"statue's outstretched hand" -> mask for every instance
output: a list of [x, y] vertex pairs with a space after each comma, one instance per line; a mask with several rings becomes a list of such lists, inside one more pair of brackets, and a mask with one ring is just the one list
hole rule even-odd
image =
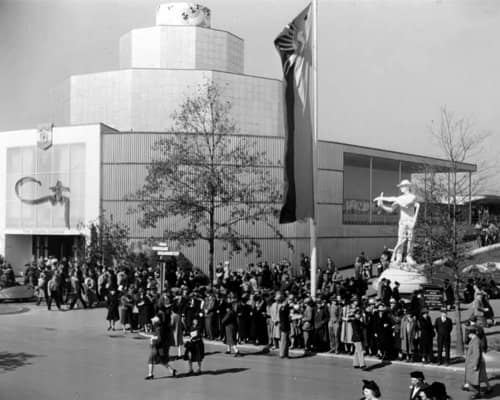
[[385, 193], [381, 192], [380, 196], [375, 198], [374, 201], [376, 201], [378, 207], [382, 207], [383, 203], [383, 200], [384, 194]]

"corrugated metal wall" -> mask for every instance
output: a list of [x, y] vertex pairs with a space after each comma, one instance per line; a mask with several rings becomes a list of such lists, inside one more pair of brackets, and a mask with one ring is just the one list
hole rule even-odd
[[[159, 158], [160, 154], [154, 150], [155, 142], [172, 134], [170, 133], [156, 133], [122, 132], [103, 134], [102, 159], [102, 206], [107, 214], [129, 226], [132, 240], [162, 239], [164, 230], [179, 228], [184, 224], [182, 218], [169, 218], [160, 221], [155, 228], [144, 228], [139, 225], [140, 214], [133, 210], [139, 205], [136, 201], [132, 201], [125, 199], [141, 188], [147, 175], [147, 167], [152, 159]], [[263, 224], [240, 223], [237, 230], [248, 237], [259, 240], [263, 256], [258, 260], [255, 254], [246, 256], [242, 253], [233, 255], [231, 263], [234, 268], [243, 268], [249, 263], [264, 260], [275, 263], [284, 257], [296, 263], [301, 252], [309, 253], [309, 239], [301, 234], [308, 234], [308, 229], [304, 228], [305, 224], [289, 224], [280, 226], [280, 230], [290, 241], [296, 251], [289, 250], [286, 242], [276, 239], [273, 230]], [[245, 141], [257, 151], [266, 153], [273, 177], [280, 181], [283, 173], [281, 168], [284, 142], [282, 138], [234, 135], [229, 142]], [[181, 250], [195, 265], [208, 272], [208, 244], [201, 240], [194, 248], [185, 247]], [[223, 244], [218, 242], [216, 246], [216, 263], [229, 259], [229, 252], [223, 249]], [[228, 215], [229, 210], [227, 207], [218, 211], [223, 219]]]

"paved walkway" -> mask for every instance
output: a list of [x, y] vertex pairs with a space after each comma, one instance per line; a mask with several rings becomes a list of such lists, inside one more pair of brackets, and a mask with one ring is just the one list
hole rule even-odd
[[[243, 358], [235, 358], [225, 355], [221, 344], [206, 344], [207, 356], [203, 364], [204, 373], [200, 376], [186, 376], [187, 366], [184, 361], [173, 361], [180, 372], [180, 379], [172, 379], [164, 368], [156, 368], [154, 381], [144, 381], [149, 342], [139, 335], [119, 332], [106, 332], [105, 309], [77, 310], [67, 312], [47, 311], [45, 307], [32, 306], [31, 310], [22, 314], [0, 315], [0, 400], [22, 399], [27, 400], [49, 399], [54, 400], [82, 399], [89, 400], [155, 400], [159, 399], [192, 400], [253, 400], [257, 398], [279, 400], [327, 399], [350, 400], [361, 397], [361, 379], [373, 379], [381, 386], [384, 400], [408, 399], [409, 372], [421, 367], [407, 364], [382, 365], [377, 361], [368, 361], [369, 371], [354, 370], [348, 356], [295, 357], [283, 360], [273, 354], [265, 355], [245, 347]], [[460, 390], [463, 379], [463, 372], [426, 365], [424, 372], [428, 382], [443, 381], [454, 400], [465, 400], [468, 395]], [[494, 391], [488, 398], [500, 397], [500, 381], [494, 373], [491, 380]]]

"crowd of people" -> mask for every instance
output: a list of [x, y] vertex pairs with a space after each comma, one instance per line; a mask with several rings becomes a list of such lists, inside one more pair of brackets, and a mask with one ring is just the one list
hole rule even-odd
[[479, 246], [486, 246], [498, 243], [500, 230], [496, 218], [483, 218], [482, 220], [478, 221], [474, 227], [477, 237], [477, 242]]
[[[328, 258], [326, 265], [318, 271], [317, 294], [313, 299], [309, 292], [310, 261], [302, 254], [297, 274], [287, 260], [271, 265], [266, 262], [249, 265], [247, 269], [236, 271], [230, 268], [229, 261], [217, 266], [212, 284], [200, 270], [171, 268], [166, 271], [164, 289], [160, 290], [158, 267], [144, 265], [138, 268], [106, 268], [98, 264], [93, 266], [69, 260], [41, 259], [27, 266], [24, 276], [25, 283], [33, 285], [37, 290], [38, 302], [45, 301], [49, 310], [53, 304], [59, 309], [73, 309], [79, 302], [82, 307], [107, 306], [108, 330], [116, 330], [118, 320], [122, 331], [141, 331], [151, 337], [152, 351], [149, 361], [149, 377], [153, 377], [153, 365], [163, 363], [175, 374], [175, 370], [168, 364], [169, 347], [177, 347], [179, 356], [189, 361], [191, 372], [193, 362], [198, 364], [200, 372], [203, 358], [203, 339], [224, 341], [228, 352], [240, 356], [238, 344], [251, 343], [261, 346], [265, 352], [276, 348], [282, 358], [289, 357], [289, 349], [302, 349], [303, 353], [324, 352], [352, 354], [354, 368], [366, 369], [365, 355], [377, 356], [384, 364], [396, 359], [413, 362], [449, 364], [452, 322], [446, 313], [454, 307], [454, 293], [450, 283], [445, 281], [443, 306], [437, 319], [432, 320], [422, 291], [416, 291], [409, 301], [401, 299], [398, 282], [383, 280], [375, 297], [367, 296], [369, 278], [380, 273], [384, 267], [376, 268], [362, 253], [355, 261], [354, 277], [342, 277], [332, 259]], [[487, 295], [478, 284], [472, 282], [473, 300], [473, 314], [470, 330], [475, 332], [481, 343], [485, 342], [484, 328], [492, 318]], [[480, 354], [486, 350], [486, 346], [481, 345]], [[471, 384], [468, 388], [475, 389], [478, 385]], [[184, 337], [190, 338], [185, 344]]]

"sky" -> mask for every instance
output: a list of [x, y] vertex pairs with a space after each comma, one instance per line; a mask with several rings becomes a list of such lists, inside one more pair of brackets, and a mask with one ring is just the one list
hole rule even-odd
[[[499, 164], [500, 131], [500, 1], [492, 0], [319, 0], [319, 136], [323, 139], [439, 157], [440, 149], [430, 140], [429, 125], [439, 117], [440, 108], [445, 106], [457, 116], [472, 119], [478, 131], [491, 132], [479, 159], [468, 160], [475, 163], [486, 160], [492, 165]], [[153, 26], [158, 0], [0, 0], [0, 131], [35, 127], [42, 122], [51, 122], [51, 89], [72, 75], [118, 69], [118, 38], [132, 29]], [[212, 27], [232, 32], [245, 40], [245, 73], [281, 79], [280, 61], [273, 46], [274, 37], [308, 4], [307, 0], [205, 0], [199, 2], [212, 10]], [[499, 193], [500, 181], [495, 174], [489, 181], [487, 191]]]

